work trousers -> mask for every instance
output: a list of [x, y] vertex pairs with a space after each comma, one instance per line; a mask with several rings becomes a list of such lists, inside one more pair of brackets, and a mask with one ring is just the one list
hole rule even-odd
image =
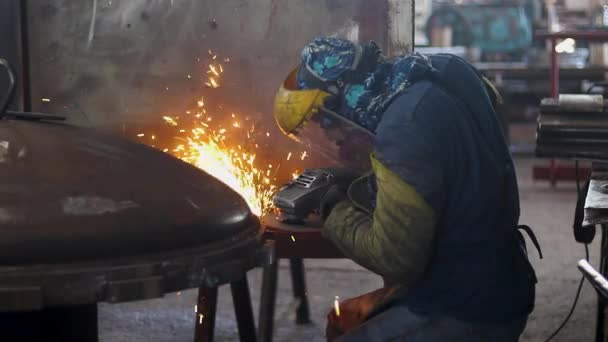
[[450, 341], [483, 342], [517, 342], [526, 325], [527, 317], [506, 323], [490, 324], [485, 324], [465, 322], [446, 316], [424, 316], [414, 313], [404, 306], [395, 306], [381, 313], [367, 321], [359, 327], [354, 329], [337, 339], [338, 342], [371, 342], [380, 341], [429, 342]]

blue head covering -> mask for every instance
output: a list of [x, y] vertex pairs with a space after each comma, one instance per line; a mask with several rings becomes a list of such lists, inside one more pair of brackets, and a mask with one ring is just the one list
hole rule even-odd
[[[298, 74], [297, 83], [299, 89], [319, 88], [319, 79], [326, 91], [337, 81], [345, 78], [346, 82], [339, 91], [339, 100], [334, 111], [353, 122], [372, 131], [376, 129], [385, 110], [395, 98], [413, 83], [421, 79], [429, 77], [434, 70], [428, 58], [418, 54], [411, 54], [388, 60], [384, 57], [375, 43], [371, 42], [363, 46], [359, 45], [347, 40], [335, 38], [317, 38], [306, 46], [302, 53], [302, 66]], [[314, 82], [306, 75], [311, 73], [318, 79]]]

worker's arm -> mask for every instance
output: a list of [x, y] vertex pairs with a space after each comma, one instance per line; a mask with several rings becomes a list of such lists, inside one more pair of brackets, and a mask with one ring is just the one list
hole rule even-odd
[[325, 224], [324, 235], [334, 242], [342, 252], [364, 267], [382, 276], [406, 286], [414, 282], [426, 268], [431, 254], [436, 222], [435, 214], [431, 208], [421, 197], [412, 186], [403, 181], [394, 173], [373, 157], [372, 161], [378, 189], [376, 200], [376, 206], [372, 217], [366, 212], [357, 208], [353, 202], [349, 200], [338, 203], [329, 216]]
[[376, 151], [372, 159], [372, 164], [377, 186], [376, 205], [371, 214], [359, 209], [351, 200], [343, 201], [336, 205], [327, 219], [323, 231], [324, 235], [334, 242], [345, 254], [361, 265], [382, 276], [407, 286], [415, 282], [427, 267], [433, 253], [434, 241], [439, 214], [442, 209], [446, 194], [443, 178], [443, 167], [439, 153], [447, 153], [445, 148], [441, 151], [437, 140], [441, 124], [433, 121], [431, 110], [411, 102], [411, 98], [404, 97], [396, 100], [386, 113], [377, 132]]

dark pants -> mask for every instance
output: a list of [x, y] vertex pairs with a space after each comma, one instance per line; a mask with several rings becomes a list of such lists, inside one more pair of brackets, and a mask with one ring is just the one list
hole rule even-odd
[[446, 316], [428, 317], [415, 314], [402, 305], [391, 308], [367, 321], [362, 325], [336, 340], [340, 342], [364, 342], [387, 341], [427, 342], [450, 341], [483, 342], [517, 342], [526, 325], [527, 317], [506, 323], [496, 324], [477, 324], [457, 320]]

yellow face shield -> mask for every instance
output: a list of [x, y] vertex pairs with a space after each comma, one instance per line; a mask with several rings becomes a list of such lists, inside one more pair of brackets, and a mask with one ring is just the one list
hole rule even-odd
[[275, 100], [274, 117], [280, 128], [286, 135], [302, 144], [328, 161], [358, 169], [364, 172], [369, 168], [369, 155], [373, 144], [374, 134], [346, 119], [324, 106], [326, 99], [333, 95], [320, 89], [298, 90], [296, 86], [296, 77], [298, 69], [292, 71], [277, 93]]
[[291, 72], [278, 91], [275, 98], [274, 107], [274, 117], [280, 129], [286, 134], [291, 136], [299, 129], [306, 125], [313, 115], [317, 113], [322, 106], [326, 98], [332, 95], [322, 90], [318, 89], [298, 90], [296, 84], [296, 78], [298, 71], [298, 67]]

